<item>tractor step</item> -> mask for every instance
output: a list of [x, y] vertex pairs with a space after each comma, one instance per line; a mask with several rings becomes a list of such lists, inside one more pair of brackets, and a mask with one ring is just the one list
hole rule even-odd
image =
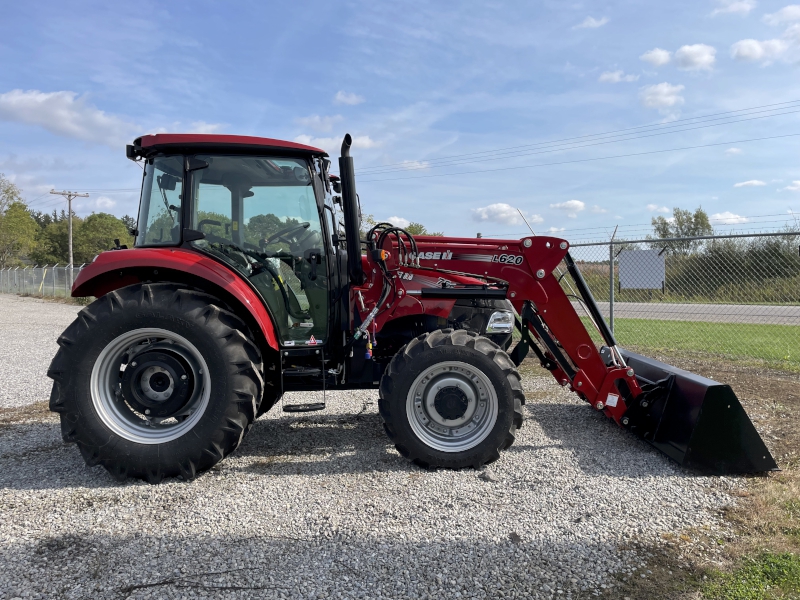
[[324, 410], [327, 405], [323, 402], [315, 402], [313, 403], [309, 403], [289, 404], [283, 406], [283, 411], [291, 413], [304, 412], [310, 412]]

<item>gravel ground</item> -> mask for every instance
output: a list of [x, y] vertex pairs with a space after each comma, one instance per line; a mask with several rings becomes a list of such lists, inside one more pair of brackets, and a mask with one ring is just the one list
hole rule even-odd
[[[140, 482], [117, 484], [100, 468], [86, 468], [75, 447], [61, 445], [57, 421], [39, 406], [4, 412], [0, 431], [0, 598], [419, 598], [618, 598], [613, 589], [618, 576], [648, 577], [644, 553], [636, 546], [657, 543], [665, 532], [721, 526], [718, 510], [731, 502], [730, 489], [740, 485], [736, 479], [699, 477], [680, 470], [645, 444], [617, 428], [537, 371], [526, 378], [526, 423], [513, 447], [484, 471], [423, 472], [398, 455], [383, 433], [373, 391], [329, 393], [327, 410], [300, 417], [282, 413], [279, 406], [256, 423], [238, 452], [192, 483], [169, 481], [156, 487]], [[23, 340], [36, 347], [46, 337], [53, 348], [49, 332], [15, 340], [30, 372], [43, 374], [51, 355], [43, 349], [27, 350]], [[38, 303], [25, 314], [51, 307]], [[25, 304], [5, 301], [4, 310]], [[0, 374], [9, 372], [3, 354]]]
[[22, 297], [0, 294], [0, 379], [0, 408], [21, 406], [49, 399], [52, 382], [46, 376], [47, 367], [57, 349], [56, 340], [61, 333], [75, 318], [80, 306]]

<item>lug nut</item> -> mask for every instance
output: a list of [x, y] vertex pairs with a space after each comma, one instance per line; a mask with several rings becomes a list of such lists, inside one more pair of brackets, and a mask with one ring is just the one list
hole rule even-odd
[[603, 410], [605, 406], [603, 402], [602, 401], [598, 401], [595, 405], [596, 409], [599, 410]]
[[647, 408], [649, 405], [650, 404], [646, 401], [643, 401], [641, 404], [641, 405], [643, 408]]
[[631, 368], [629, 368], [626, 373], [628, 377], [633, 377], [634, 375], [634, 370]]
[[137, 366], [137, 362], [135, 361], [134, 360], [131, 364], [132, 367], [136, 367]]
[[185, 374], [181, 375], [181, 380], [187, 380], [187, 376], [188, 375]]

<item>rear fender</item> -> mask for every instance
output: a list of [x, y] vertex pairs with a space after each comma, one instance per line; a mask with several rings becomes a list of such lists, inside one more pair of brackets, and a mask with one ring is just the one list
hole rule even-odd
[[198, 252], [180, 248], [136, 248], [134, 249], [108, 251], [100, 254], [93, 263], [83, 268], [75, 281], [72, 291], [72, 297], [96, 296], [100, 297], [113, 290], [145, 281], [175, 281], [200, 288], [219, 297], [233, 306], [270, 348], [279, 351], [279, 345], [272, 319], [260, 297], [238, 274], [220, 263]]

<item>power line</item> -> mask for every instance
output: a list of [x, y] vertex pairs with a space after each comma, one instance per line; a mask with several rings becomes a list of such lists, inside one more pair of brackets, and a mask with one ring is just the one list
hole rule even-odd
[[432, 178], [467, 175], [483, 173], [534, 168], [580, 163], [641, 156], [662, 153], [699, 149], [719, 146], [777, 139], [800, 136], [800, 133], [782, 135], [731, 141], [676, 148], [647, 151], [619, 155], [578, 159], [548, 163], [541, 163], [533, 165], [524, 165], [491, 169], [465, 171], [453, 173], [437, 174], [400, 178], [366, 179], [360, 183], [373, 182], [400, 181], [427, 178]]
[[733, 124], [772, 117], [799, 113], [800, 109], [780, 113], [747, 118], [719, 123], [700, 125], [667, 131], [658, 131], [654, 133], [647, 132], [643, 135], [624, 134], [616, 136], [610, 136], [611, 139], [599, 138], [601, 140], [583, 144], [567, 143], [557, 145], [553, 147], [530, 152], [521, 153], [508, 151], [495, 155], [469, 159], [454, 160], [443, 164], [417, 166], [398, 169], [396, 168], [369, 172], [368, 175], [374, 175], [395, 172], [406, 171], [425, 170], [429, 168], [440, 168], [446, 166], [453, 166], [478, 162], [482, 162], [540, 154], [545, 154], [621, 142], [648, 138], [694, 130]]
[[[735, 113], [750, 112], [754, 111], [765, 112], [759, 109], [782, 110], [789, 108], [794, 108], [800, 100], [794, 100], [785, 102], [770, 104], [724, 112], [681, 119], [664, 124], [660, 123], [598, 133], [559, 139], [546, 142], [540, 142], [471, 153], [461, 154], [429, 159], [424, 162], [432, 163], [470, 156], [475, 156], [552, 144], [574, 141], [602, 136], [615, 135], [645, 129], [661, 129], [667, 127], [679, 127], [681, 123], [687, 123], [691, 121], [710, 121], [714, 117], [726, 118], [724, 115], [735, 116]], [[388, 167], [407, 165], [408, 161], [398, 163], [392, 163], [385, 165], [359, 169], [362, 172], [381, 169]], [[770, 108], [783, 105], [782, 109]]]

